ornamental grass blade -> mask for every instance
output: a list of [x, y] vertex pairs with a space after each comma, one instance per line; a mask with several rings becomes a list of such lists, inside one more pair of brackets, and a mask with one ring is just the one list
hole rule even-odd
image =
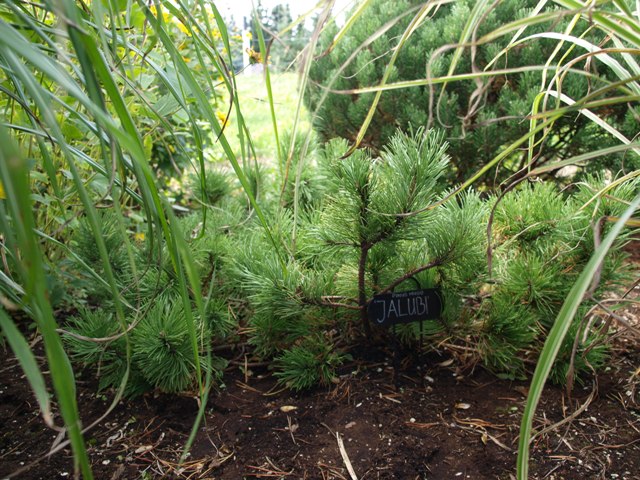
[[416, 30], [425, 20], [427, 16], [435, 6], [432, 2], [428, 2], [421, 7], [404, 31], [400, 39], [394, 48], [393, 53], [389, 61], [379, 84], [376, 88], [376, 94], [369, 110], [359, 130], [353, 145], [349, 149], [343, 156], [344, 158], [352, 154], [359, 146], [363, 139], [374, 116], [384, 88], [390, 76], [393, 71], [394, 65], [402, 48]]
[[[640, 27], [639, 20], [635, 17], [627, 15], [617, 15], [616, 13], [593, 7], [592, 2], [584, 2], [577, 0], [554, 0], [557, 4], [569, 9], [582, 11], [582, 15], [589, 23], [593, 23], [602, 28], [604, 32], [612, 33], [627, 41], [636, 48], [640, 48]], [[622, 12], [629, 11], [626, 7]]]
[[[253, 9], [253, 21], [255, 24], [255, 29], [258, 35], [259, 46], [261, 52], [265, 52], [263, 58], [263, 65], [265, 85], [269, 106], [271, 119], [276, 147], [278, 164], [281, 175], [283, 171], [284, 159], [281, 146], [275, 110], [275, 105], [271, 81], [271, 75], [269, 66], [268, 49], [265, 43], [263, 28], [257, 10]], [[298, 121], [298, 111], [296, 111], [296, 119], [294, 122], [294, 129], [296, 128]]]
[[368, 7], [371, 0], [364, 0], [359, 2], [357, 6], [355, 11], [347, 18], [344, 24], [339, 31], [335, 36], [332, 41], [327, 48], [321, 55], [326, 55], [330, 53], [351, 28], [356, 21]]
[[[27, 162], [19, 155], [16, 147], [4, 127], [0, 127], [0, 180], [3, 184], [6, 198], [0, 204], [0, 228], [7, 244], [13, 252], [13, 259], [26, 293], [25, 300], [42, 334], [52, 382], [74, 454], [75, 469], [88, 480], [93, 477], [80, 426], [80, 420], [76, 398], [75, 378], [69, 360], [64, 350], [61, 339], [56, 330], [57, 326], [46, 288], [45, 274], [42, 255], [35, 230], [31, 194], [29, 186], [29, 170]], [[43, 387], [32, 370], [31, 378], [39, 390]], [[27, 365], [31, 371], [34, 365], [27, 359]], [[41, 396], [41, 392], [35, 394]]]
[[599, 270], [606, 256], [614, 241], [640, 204], [640, 195], [638, 195], [620, 218], [614, 225], [601, 244], [596, 250], [575, 283], [567, 297], [549, 333], [542, 350], [533, 376], [521, 424], [517, 462], [517, 480], [526, 480], [528, 476], [528, 469], [533, 418], [545, 384], [564, 338], [568, 331], [585, 294], [589, 288], [593, 279]]

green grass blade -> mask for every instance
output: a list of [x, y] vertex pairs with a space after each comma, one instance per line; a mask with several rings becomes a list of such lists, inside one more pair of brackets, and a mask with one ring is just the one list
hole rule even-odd
[[580, 305], [595, 275], [605, 258], [614, 241], [634, 212], [640, 205], [640, 195], [638, 195], [620, 218], [614, 225], [601, 244], [596, 250], [575, 283], [567, 297], [549, 334], [542, 350], [532, 379], [520, 429], [519, 446], [517, 462], [517, 479], [522, 480], [528, 479], [528, 469], [533, 418], [545, 384], [563, 340], [566, 335]]
[[[480, 22], [484, 16], [488, 0], [480, 0], [475, 3], [463, 28], [457, 45], [452, 56], [448, 71], [447, 76], [452, 76], [455, 71], [470, 38], [477, 29]], [[440, 94], [441, 99], [446, 89], [447, 84], [446, 81], [442, 86]]]
[[[636, 48], [640, 48], [640, 25], [634, 17], [620, 16], [592, 7], [591, 2], [587, 3], [576, 0], [553, 0], [558, 4], [566, 8], [582, 11], [582, 16], [590, 23], [594, 23], [601, 27], [605, 32], [616, 34], [618, 37], [627, 41]], [[610, 17], [616, 18], [614, 20]]]
[[349, 16], [344, 24], [338, 32], [326, 50], [322, 55], [329, 54], [352, 27], [356, 21], [368, 7], [371, 0], [364, 0], [359, 2], [357, 6], [355, 11]]
[[52, 381], [74, 453], [75, 467], [88, 480], [93, 478], [81, 431], [79, 414], [75, 396], [76, 395], [74, 375], [60, 337], [56, 331], [57, 327], [45, 287], [46, 283], [42, 256], [35, 231], [31, 196], [28, 179], [29, 171], [27, 162], [21, 157], [4, 127], [0, 127], [0, 180], [3, 184], [6, 196], [5, 202], [8, 211], [3, 204], [0, 213], [0, 223], [4, 235], [13, 245], [16, 250], [14, 257], [17, 263], [23, 265], [16, 265], [22, 276], [23, 283], [33, 316], [42, 334]]
[[[384, 88], [393, 70], [394, 65], [402, 48], [416, 29], [423, 23], [430, 12], [435, 7], [433, 3], [429, 2], [421, 7], [409, 24], [395, 47], [392, 55], [383, 74], [382, 78], [376, 90], [376, 94], [369, 110], [359, 130], [354, 143], [344, 155], [348, 157], [354, 150], [358, 148], [363, 139], [374, 116]], [[447, 77], [451, 77], [449, 74]]]
[[[268, 52], [264, 37], [262, 26], [256, 10], [254, 8], [253, 15], [256, 26], [255, 30], [257, 31], [260, 49], [261, 52], [264, 52], [263, 57], [263, 62], [265, 86], [267, 92], [271, 118], [276, 146], [278, 164], [281, 174], [283, 173], [284, 163], [284, 159], [279, 135], [273, 94], [271, 82], [271, 77], [267, 52]], [[297, 111], [295, 115], [299, 115]]]
[[282, 254], [282, 249], [273, 236], [268, 222], [257, 201], [246, 176], [227, 140], [221, 127], [218, 123], [217, 118], [205, 92], [201, 89], [192, 72], [186, 64], [164, 28], [161, 21], [154, 17], [149, 9], [143, 2], [139, 1], [149, 23], [153, 28], [172, 59], [202, 114], [205, 120], [209, 122], [215, 133], [222, 148], [245, 192], [269, 239], [280, 259], [281, 267], [286, 271], [286, 263]]
[[536, 168], [532, 170], [529, 174], [531, 176], [541, 175], [571, 165], [582, 165], [590, 160], [629, 150], [636, 150], [640, 149], [640, 143], [635, 142], [630, 144], [618, 145], [598, 150], [592, 151], [556, 162], [552, 162]]
[[[542, 71], [546, 69], [542, 64], [522, 67], [499, 69], [490, 71], [456, 74], [449, 76], [434, 77], [421, 79], [402, 81], [380, 85], [343, 90], [327, 89], [332, 93], [348, 95], [389, 91], [407, 88], [411, 88], [442, 84], [448, 82], [472, 80], [479, 78], [492, 77], [503, 75], [511, 75], [520, 73]], [[588, 78], [594, 77], [594, 74], [583, 70], [570, 68], [563, 71], [565, 71], [582, 75]], [[547, 70], [553, 70], [558, 68], [552, 66]]]

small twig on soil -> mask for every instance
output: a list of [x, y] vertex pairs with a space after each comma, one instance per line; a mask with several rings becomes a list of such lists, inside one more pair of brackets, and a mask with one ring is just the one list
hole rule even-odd
[[[457, 428], [474, 433], [479, 433], [481, 436], [481, 441], [486, 445], [486, 440], [490, 440], [498, 446], [503, 449], [509, 452], [514, 450], [503, 443], [494, 436], [488, 433], [485, 428], [478, 423], [473, 423], [469, 422], [471, 426], [467, 427], [458, 423], [458, 419], [454, 416], [455, 423], [451, 425]], [[441, 419], [444, 421], [441, 415]]]
[[343, 441], [338, 432], [336, 432], [336, 436], [339, 450], [348, 472], [352, 480], [358, 480], [357, 476], [350, 461], [344, 445]]
[[243, 367], [247, 368], [248, 367], [262, 367], [269, 366], [272, 362], [268, 361], [252, 362], [241, 361], [235, 360], [231, 360], [228, 362], [230, 365], [234, 365]]
[[349, 480], [341, 474], [341, 469], [319, 462], [318, 463], [317, 465], [321, 472], [323, 480], [327, 480], [329, 478], [333, 478], [331, 477], [327, 477], [325, 474], [325, 468], [332, 475], [342, 480]]
[[458, 423], [481, 428], [491, 428], [497, 430], [507, 430], [508, 426], [504, 424], [494, 424], [490, 422], [480, 419], [473, 418], [471, 419], [461, 419], [454, 415], [453, 416], [454, 420]]
[[[288, 428], [292, 441], [294, 445], [298, 446], [298, 445], [294, 436], [294, 425], [292, 423], [290, 416], [287, 415], [287, 418]], [[296, 428], [297, 428], [297, 424], [295, 427]]]
[[274, 466], [268, 458], [267, 459], [268, 463], [274, 470], [268, 468], [249, 465], [248, 464], [247, 468], [253, 469], [258, 471], [255, 473], [246, 473], [245, 475], [253, 477], [261, 478], [265, 477], [281, 477], [288, 476], [292, 475], [294, 470], [287, 472], [283, 471], [277, 467]]
[[280, 384], [275, 384], [274, 387], [267, 392], [262, 394], [265, 396], [273, 396], [278, 394], [282, 392], [287, 390], [287, 387], [285, 386], [280, 387], [282, 388], [276, 389], [279, 385]]
[[595, 382], [593, 388], [590, 394], [582, 405], [571, 414], [558, 422], [554, 424], [544, 428], [538, 432], [534, 433], [531, 438], [532, 440], [538, 437], [558, 428], [568, 422], [573, 420], [586, 410], [594, 398], [597, 388]]
[[412, 423], [413, 422], [405, 422], [405, 426], [409, 426], [409, 427], [425, 429], [440, 425], [441, 424], [440, 422], [420, 423], [416, 422]]
[[326, 423], [322, 422], [321, 421], [321, 425], [325, 427], [330, 433], [332, 436], [336, 434], [333, 431]]
[[236, 381], [236, 385], [242, 389], [244, 390], [248, 390], [261, 395], [264, 395], [264, 392], [261, 391], [250, 386], [245, 383], [238, 381]]
[[599, 307], [603, 310], [611, 317], [633, 334], [640, 337], [640, 330], [627, 321], [624, 317], [618, 315], [608, 308], [601, 302], [592, 298], [592, 299], [596, 304]]
[[380, 398], [383, 399], [396, 403], [400, 404], [402, 403], [401, 401], [391, 397], [392, 396], [384, 395], [380, 394]]

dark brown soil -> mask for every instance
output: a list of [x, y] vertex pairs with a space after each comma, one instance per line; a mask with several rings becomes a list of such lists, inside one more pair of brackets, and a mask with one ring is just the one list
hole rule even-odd
[[[85, 435], [96, 479], [139, 479], [172, 478], [209, 479], [278, 478], [305, 479], [514, 479], [518, 434], [528, 383], [500, 380], [479, 369], [463, 374], [454, 359], [431, 352], [418, 361], [408, 358], [399, 376], [399, 389], [394, 388], [391, 361], [381, 352], [354, 352], [354, 361], [342, 371], [338, 384], [298, 394], [278, 389], [265, 367], [246, 374], [237, 366], [225, 373], [225, 386], [212, 394], [188, 460], [180, 468], [177, 463], [199, 408], [196, 399], [185, 396], [149, 395], [134, 401], [123, 401], [105, 420]], [[572, 400], [559, 388], [547, 387], [534, 426], [539, 430], [567, 418], [566, 423], [534, 439], [529, 473], [531, 479], [640, 479], [640, 353], [623, 339], [607, 371], [598, 377], [595, 391], [590, 384], [576, 388]], [[58, 434], [44, 426], [36, 408], [36, 403], [14, 358], [4, 350], [0, 356], [0, 478], [44, 457]], [[68, 448], [15, 475], [21, 479], [72, 478], [74, 465]], [[94, 380], [82, 378], [78, 381], [79, 405], [86, 425], [106, 411], [110, 399], [96, 394]], [[585, 410], [571, 418], [572, 414], [587, 403]], [[351, 465], [356, 477], [351, 477], [346, 465]]]

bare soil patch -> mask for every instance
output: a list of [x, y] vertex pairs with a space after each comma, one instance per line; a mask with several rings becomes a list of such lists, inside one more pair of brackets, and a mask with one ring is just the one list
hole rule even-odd
[[[180, 467], [177, 462], [198, 410], [197, 400], [188, 396], [150, 395], [122, 403], [99, 425], [85, 435], [97, 479], [183, 478], [201, 479], [285, 478], [298, 479], [351, 479], [348, 463], [358, 479], [514, 479], [518, 431], [529, 383], [498, 379], [479, 368], [472, 372], [460, 372], [455, 359], [433, 352], [417, 357], [407, 352], [395, 388], [390, 352], [362, 349], [352, 352], [354, 360], [343, 368], [337, 384], [298, 394], [278, 388], [266, 367], [246, 372], [236, 366], [225, 372], [225, 386], [210, 395], [205, 418], [187, 461]], [[640, 354], [629, 340], [620, 339], [609, 368], [590, 383], [576, 389], [571, 400], [561, 388], [548, 387], [538, 409], [535, 425], [538, 430], [564, 420], [562, 425], [534, 439], [530, 479], [640, 479]], [[58, 434], [44, 426], [19, 366], [8, 351], [1, 352], [0, 366], [0, 479], [46, 454]], [[72, 478], [74, 465], [68, 448], [16, 475], [22, 479]], [[90, 376], [78, 380], [80, 407], [85, 425], [103, 414], [111, 398], [95, 394], [96, 384]]]

